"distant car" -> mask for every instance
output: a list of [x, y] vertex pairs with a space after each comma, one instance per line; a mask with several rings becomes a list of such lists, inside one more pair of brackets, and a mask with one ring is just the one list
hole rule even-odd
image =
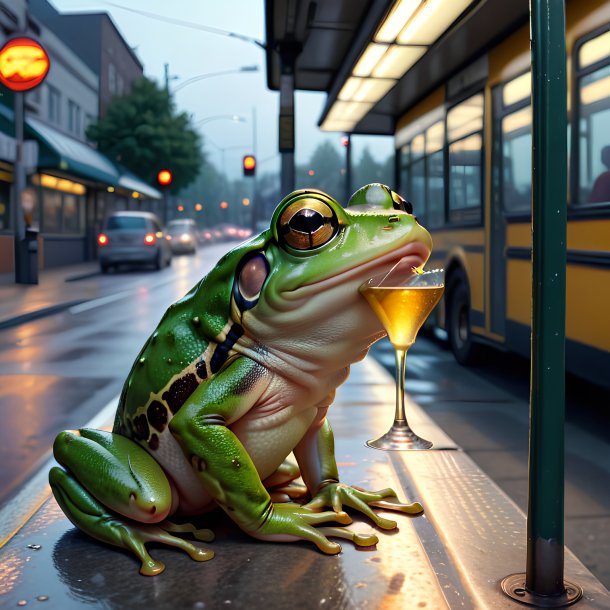
[[196, 253], [198, 241], [198, 231], [195, 221], [191, 219], [177, 219], [169, 222], [167, 228], [171, 248], [173, 253], [188, 253], [192, 254]]
[[99, 254], [99, 260], [102, 273], [107, 273], [110, 268], [122, 265], [145, 264], [152, 265], [158, 270], [170, 264], [172, 256], [172, 252], [161, 223], [157, 216], [149, 212], [119, 211], [107, 217], [104, 224], [102, 233], [98, 236]]

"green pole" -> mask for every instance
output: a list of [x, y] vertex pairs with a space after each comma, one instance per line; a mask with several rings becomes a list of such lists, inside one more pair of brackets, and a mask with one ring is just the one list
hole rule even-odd
[[565, 9], [563, 0], [531, 0], [532, 105], [533, 119], [532, 183], [533, 187], [532, 218], [533, 250], [532, 254], [533, 268], [529, 471], [529, 500], [528, 507], [526, 589], [541, 595], [563, 595], [564, 541], [564, 422], [565, 400], [565, 319], [567, 153], [567, 91], [565, 35]]
[[567, 177], [567, 92], [564, 0], [530, 0], [532, 76], [533, 139], [532, 162], [532, 266], [533, 276], [529, 461], [529, 488], [526, 575], [512, 575], [503, 581], [503, 591], [519, 601], [540, 607], [559, 607], [575, 602], [582, 594], [580, 587], [564, 581], [564, 450], [565, 382], [565, 345]]

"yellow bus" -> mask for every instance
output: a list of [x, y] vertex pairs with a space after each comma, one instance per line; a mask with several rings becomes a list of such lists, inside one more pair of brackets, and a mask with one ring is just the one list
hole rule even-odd
[[[432, 233], [435, 246], [430, 264], [446, 269], [445, 299], [437, 314], [437, 325], [446, 329], [451, 347], [459, 363], [472, 361], [479, 343], [486, 342], [529, 356], [531, 319], [531, 87], [529, 29], [526, 23], [500, 41], [439, 88], [424, 97], [397, 121], [395, 140], [399, 188], [414, 204], [414, 213]], [[567, 276], [566, 369], [591, 380], [609, 382], [610, 364], [610, 3], [600, 0], [567, 0], [566, 13], [568, 67], [569, 155]]]

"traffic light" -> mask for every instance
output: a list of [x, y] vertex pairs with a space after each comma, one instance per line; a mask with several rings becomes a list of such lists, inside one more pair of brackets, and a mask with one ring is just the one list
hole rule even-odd
[[165, 169], [158, 172], [157, 178], [158, 182], [161, 186], [168, 186], [172, 183], [173, 176], [170, 170]]
[[244, 176], [254, 176], [256, 169], [256, 158], [252, 155], [245, 155], [243, 158], [243, 168]]

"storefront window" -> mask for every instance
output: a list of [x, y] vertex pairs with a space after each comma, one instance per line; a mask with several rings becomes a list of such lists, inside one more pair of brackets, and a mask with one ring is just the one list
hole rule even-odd
[[42, 230], [46, 233], [61, 233], [61, 218], [62, 196], [60, 192], [45, 190], [44, 189], [43, 194], [42, 218], [43, 222]]
[[0, 231], [10, 229], [10, 201], [11, 185], [9, 180], [13, 177], [0, 163]]
[[75, 195], [63, 194], [63, 223], [62, 232], [67, 233], [77, 233], [80, 231], [78, 199]]

